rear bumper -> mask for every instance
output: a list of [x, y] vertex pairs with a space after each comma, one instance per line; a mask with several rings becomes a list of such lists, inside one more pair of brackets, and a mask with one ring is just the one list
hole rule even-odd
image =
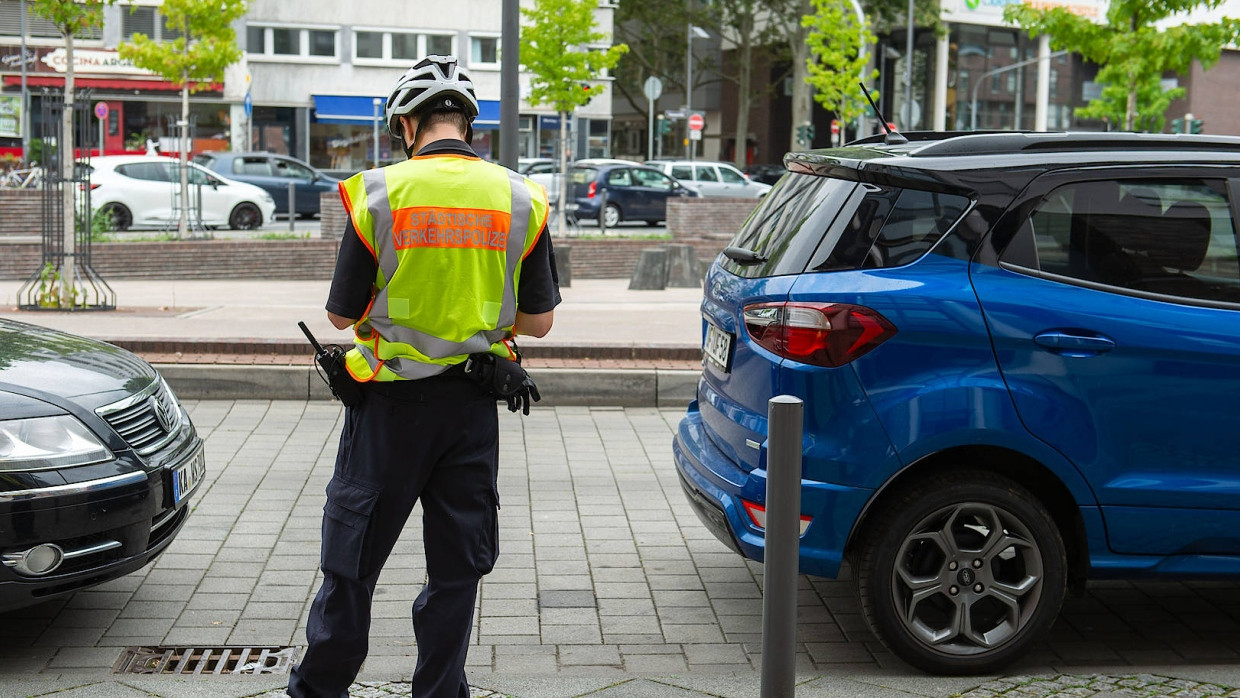
[[[704, 434], [700, 414], [694, 401], [680, 423], [673, 444], [674, 462], [687, 498], [696, 513], [710, 531], [726, 545], [747, 558], [763, 561], [765, 541], [763, 531], [753, 525], [743, 508], [742, 499], [760, 503], [765, 501], [765, 471], [758, 469], [745, 473], [723, 455]], [[801, 539], [799, 569], [801, 573], [833, 578], [838, 574], [849, 535], [858, 516], [873, 493], [869, 490], [802, 479], [802, 514], [812, 516], [813, 520]]]

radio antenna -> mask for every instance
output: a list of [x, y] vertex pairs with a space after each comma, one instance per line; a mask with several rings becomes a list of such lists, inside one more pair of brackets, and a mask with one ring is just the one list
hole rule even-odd
[[889, 126], [886, 118], [879, 109], [862, 81], [859, 83], [864, 95], [877, 116], [882, 127], [885, 133], [884, 144], [890, 145], [908, 143], [908, 139], [902, 135], [892, 130]]

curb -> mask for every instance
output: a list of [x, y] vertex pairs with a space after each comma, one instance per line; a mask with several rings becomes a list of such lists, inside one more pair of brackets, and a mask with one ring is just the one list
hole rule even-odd
[[[626, 407], [685, 407], [695, 397], [700, 371], [655, 368], [611, 369], [533, 368], [529, 371], [538, 384], [542, 399], [539, 406], [581, 406], [605, 404]], [[330, 394], [313, 367], [240, 365], [155, 363], [155, 367], [167, 381], [180, 399], [330, 400]]]

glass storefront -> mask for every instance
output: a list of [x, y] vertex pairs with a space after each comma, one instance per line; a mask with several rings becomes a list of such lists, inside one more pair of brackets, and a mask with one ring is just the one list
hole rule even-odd
[[[375, 137], [373, 125], [361, 125], [325, 123], [311, 123], [309, 137], [310, 148], [309, 157], [310, 164], [321, 169], [357, 172], [374, 166]], [[387, 164], [393, 161], [393, 143], [386, 129], [381, 127], [377, 136], [379, 164]]]

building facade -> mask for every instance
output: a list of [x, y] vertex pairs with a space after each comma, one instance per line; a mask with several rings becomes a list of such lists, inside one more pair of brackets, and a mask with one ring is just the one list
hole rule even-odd
[[[457, 54], [475, 82], [482, 112], [475, 123], [475, 147], [484, 158], [498, 157], [502, 0], [463, 0], [453, 3], [392, 3], [385, 0], [299, 0], [251, 0], [247, 15], [234, 26], [244, 58], [228, 69], [221, 83], [205, 85], [191, 95], [191, 132], [194, 152], [214, 149], [265, 150], [301, 158], [322, 169], [350, 172], [393, 160], [393, 147], [383, 123], [382, 102], [401, 73], [428, 52]], [[105, 8], [104, 24], [75, 42], [76, 86], [91, 89], [91, 102], [106, 102], [103, 152], [145, 151], [147, 141], [175, 150], [175, 123], [180, 117], [180, 88], [120, 60], [115, 48], [138, 31], [158, 39], [174, 37], [155, 11], [161, 0], [133, 0]], [[63, 88], [63, 41], [53, 26], [28, 11], [25, 61], [36, 129], [41, 88]], [[560, 121], [552, 108], [528, 104], [529, 74], [520, 74], [519, 154], [523, 157], [555, 156]], [[609, 88], [571, 118], [570, 157], [610, 156], [611, 97]], [[0, 0], [0, 75], [5, 95], [19, 95], [22, 56], [19, 0]], [[597, 27], [610, 45], [614, 4], [601, 0], [595, 14]], [[14, 133], [4, 131], [5, 105], [0, 103], [0, 148], [14, 148]]]

